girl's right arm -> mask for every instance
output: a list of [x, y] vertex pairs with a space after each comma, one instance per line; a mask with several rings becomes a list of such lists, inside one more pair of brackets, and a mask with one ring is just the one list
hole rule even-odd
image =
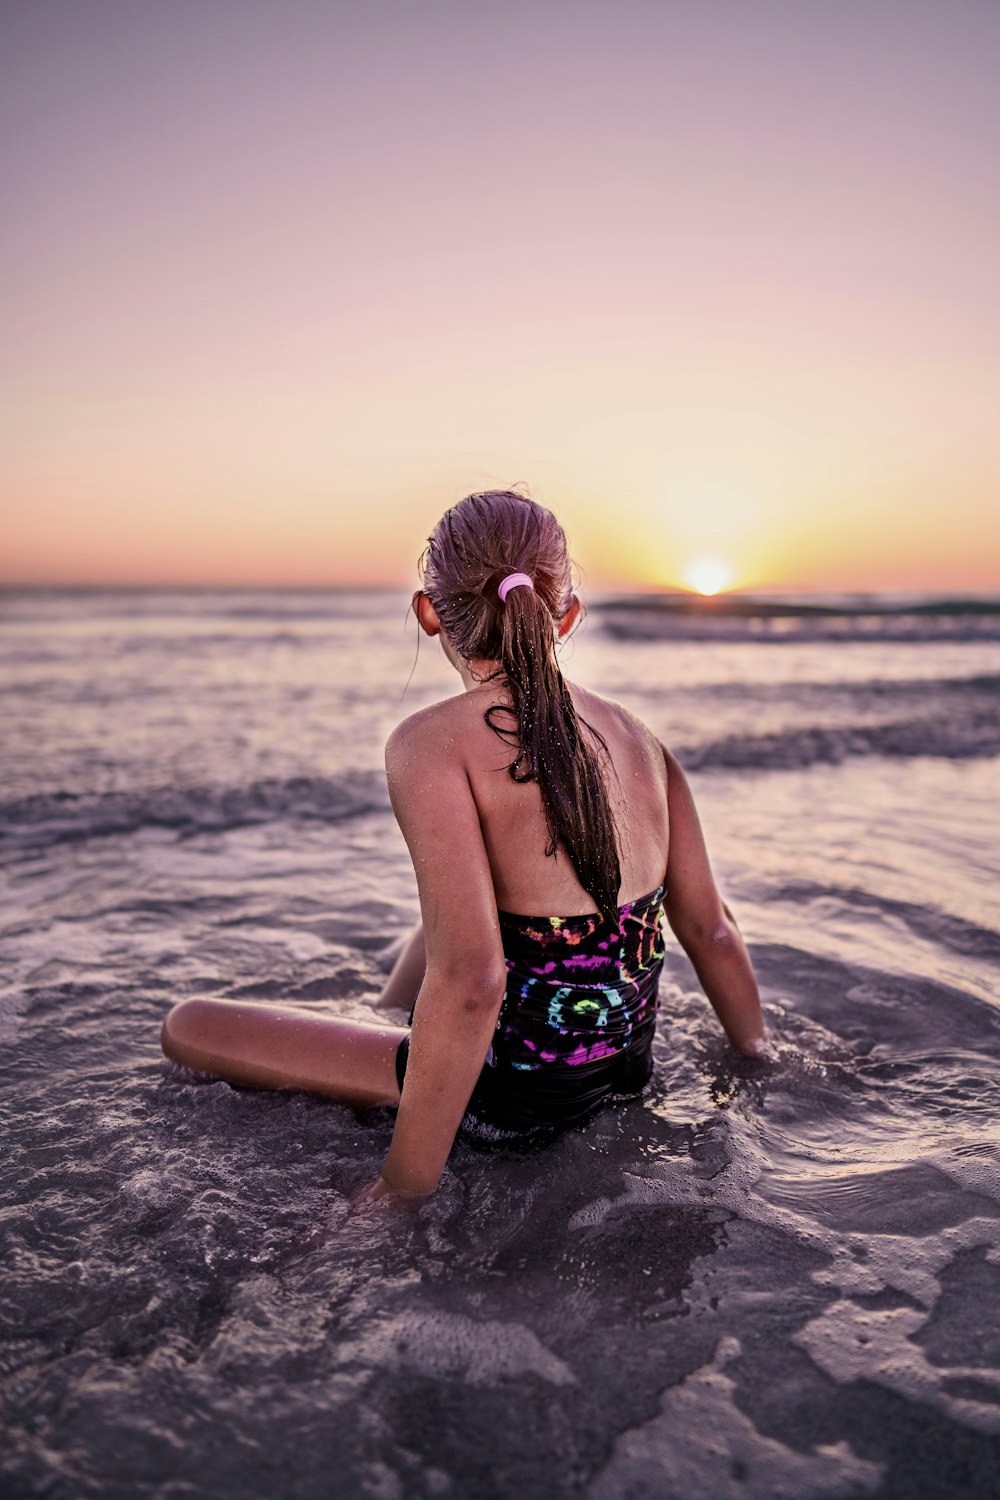
[[381, 1173], [384, 1184], [403, 1196], [426, 1196], [436, 1189], [491, 1043], [504, 996], [507, 974], [491, 871], [478, 812], [464, 763], [453, 738], [442, 733], [437, 704], [412, 716], [393, 731], [386, 745], [386, 772], [391, 803], [412, 860], [418, 888], [425, 955], [425, 972], [410, 1034], [409, 1055], [390, 1145]]
[[691, 790], [680, 764], [663, 746], [668, 780], [669, 848], [665, 909], [670, 926], [691, 961], [700, 982], [732, 1045], [749, 1056], [767, 1056], [767, 1042], [758, 989], [751, 961], [733, 915], [723, 902], [716, 886]]

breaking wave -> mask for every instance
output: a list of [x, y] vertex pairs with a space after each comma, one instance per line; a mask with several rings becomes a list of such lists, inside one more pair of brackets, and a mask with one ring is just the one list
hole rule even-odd
[[704, 597], [686, 594], [667, 594], [609, 598], [591, 605], [604, 631], [615, 639], [631, 641], [698, 640], [765, 643], [854, 642], [898, 643], [1000, 641], [1000, 598], [898, 598], [855, 596], [823, 599], [758, 597], [746, 595]]
[[35, 795], [0, 804], [0, 847], [43, 847], [69, 841], [133, 832], [143, 827], [166, 827], [187, 836], [286, 819], [300, 819], [336, 823], [368, 812], [388, 810], [390, 806], [383, 772], [359, 769], [333, 777], [262, 778], [245, 785], [162, 786], [140, 791], [115, 791], [88, 795], [60, 791]]

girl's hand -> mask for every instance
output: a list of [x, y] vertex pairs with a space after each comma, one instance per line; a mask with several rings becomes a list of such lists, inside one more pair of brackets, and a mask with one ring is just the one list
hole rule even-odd
[[388, 1196], [395, 1199], [412, 1200], [418, 1200], [429, 1195], [404, 1192], [392, 1188], [381, 1175], [373, 1183], [355, 1193], [349, 1200], [349, 1205], [352, 1210], [356, 1209], [368, 1202], [376, 1201]]
[[380, 1175], [374, 1182], [354, 1193], [349, 1200], [349, 1206], [353, 1209], [360, 1207], [364, 1203], [381, 1199], [392, 1191]]
[[778, 1055], [772, 1043], [769, 1039], [758, 1037], [746, 1043], [743, 1050], [745, 1054], [762, 1061], [774, 1062], [778, 1060]]

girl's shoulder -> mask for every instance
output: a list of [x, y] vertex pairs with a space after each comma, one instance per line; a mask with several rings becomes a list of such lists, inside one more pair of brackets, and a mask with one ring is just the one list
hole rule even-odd
[[618, 700], [596, 693], [591, 690], [580, 689], [576, 684], [570, 684], [577, 711], [585, 717], [596, 709], [614, 723], [627, 738], [640, 744], [647, 755], [654, 761], [662, 761], [665, 747], [650, 727], [632, 710]]
[[386, 742], [386, 753], [413, 748], [429, 741], [433, 741], [437, 749], [445, 749], [450, 742], [450, 738], [469, 717], [469, 706], [462, 701], [471, 695], [462, 693], [437, 701], [414, 712], [399, 722], [390, 733]]
[[[464, 750], [484, 736], [492, 743], [494, 731], [484, 724], [484, 710], [494, 703], [508, 702], [501, 691], [484, 688], [456, 694], [433, 703], [400, 720], [386, 740], [386, 760], [432, 751], [440, 758], [452, 754], [461, 759]], [[629, 708], [617, 700], [567, 682], [578, 716], [607, 739], [612, 753], [625, 751], [627, 744], [639, 751], [641, 758], [664, 774], [665, 747], [645, 722]]]

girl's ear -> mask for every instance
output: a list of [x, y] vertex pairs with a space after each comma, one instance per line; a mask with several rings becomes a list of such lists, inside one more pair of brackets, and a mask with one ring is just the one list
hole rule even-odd
[[416, 590], [412, 598], [412, 607], [421, 629], [431, 637], [438, 635], [441, 631], [441, 624], [435, 608], [427, 594], [421, 590]]
[[580, 618], [581, 604], [579, 599], [574, 593], [570, 607], [559, 622], [557, 632], [559, 639], [564, 638]]

